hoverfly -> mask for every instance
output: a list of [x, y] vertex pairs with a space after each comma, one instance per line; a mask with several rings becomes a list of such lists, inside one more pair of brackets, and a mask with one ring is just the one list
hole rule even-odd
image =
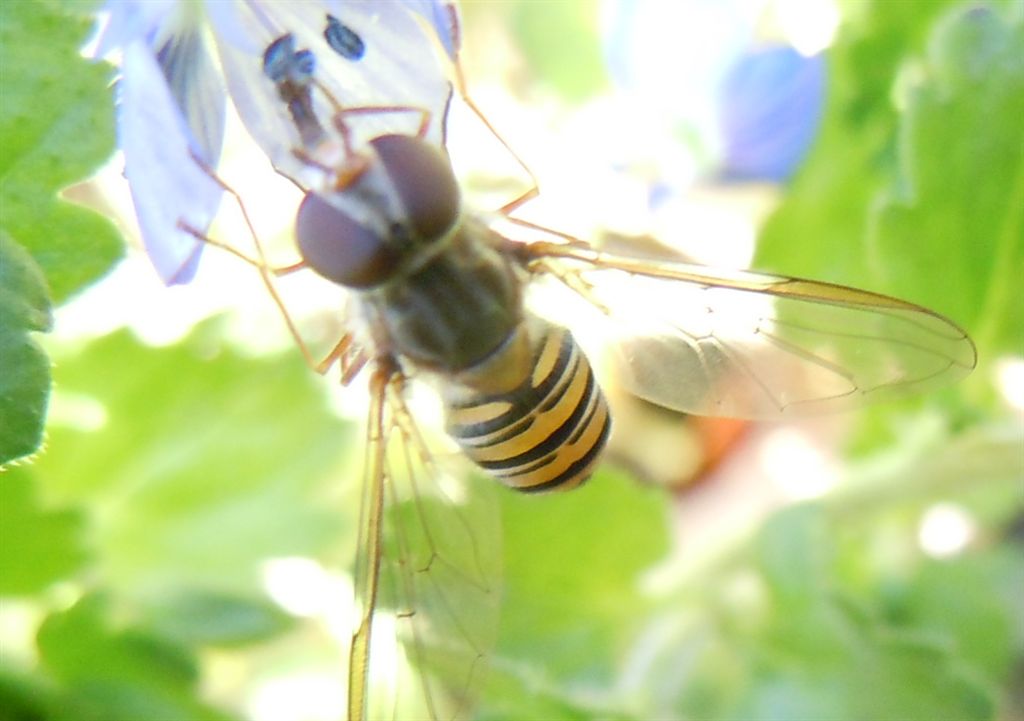
[[[306, 192], [297, 213], [295, 234], [301, 261], [285, 270], [307, 268], [350, 291], [349, 329], [323, 362], [316, 364], [288, 321], [312, 365], [321, 371], [340, 361], [346, 383], [365, 367], [370, 375], [367, 464], [357, 584], [362, 610], [350, 653], [349, 718], [367, 718], [371, 640], [380, 596], [385, 510], [397, 472], [387, 449], [396, 436], [405, 441], [404, 466], [408, 475], [422, 479], [441, 473], [427, 451], [402, 393], [411, 374], [433, 379], [444, 402], [447, 432], [477, 467], [511, 487], [526, 492], [570, 489], [585, 481], [598, 463], [613, 420], [590, 363], [568, 329], [528, 309], [527, 293], [539, 278], [553, 277], [612, 322], [623, 381], [636, 395], [660, 405], [693, 414], [765, 419], [828, 411], [926, 390], [965, 375], [976, 365], [973, 343], [953, 322], [921, 306], [863, 290], [808, 280], [608, 254], [579, 239], [517, 219], [514, 211], [536, 191], [531, 190], [490, 216], [466, 209], [443, 143], [447, 97], [441, 107], [393, 97], [378, 103], [317, 67], [324, 60], [370, 63], [375, 48], [347, 18], [321, 12], [320, 36], [299, 36], [285, 20], [263, 19], [267, 42], [259, 59], [241, 52], [224, 60], [229, 86], [245, 87], [252, 105], [240, 105], [243, 119], [276, 166]], [[254, 259], [232, 249], [259, 269], [283, 311], [272, 284], [274, 272], [260, 250]], [[453, 604], [441, 601], [449, 628], [469, 637]], [[476, 647], [461, 692], [471, 685], [482, 650]], [[513, 238], [516, 228], [531, 238]], [[424, 568], [439, 561], [432, 553]]]

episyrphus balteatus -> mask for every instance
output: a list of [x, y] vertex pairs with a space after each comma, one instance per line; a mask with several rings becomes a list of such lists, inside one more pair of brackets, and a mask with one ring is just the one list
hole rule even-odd
[[[385, 510], [391, 481], [400, 473], [425, 480], [437, 472], [401, 394], [410, 375], [434, 378], [446, 402], [449, 429], [466, 454], [492, 475], [521, 490], [568, 488], [586, 480], [603, 448], [610, 423], [608, 410], [587, 360], [567, 330], [526, 309], [526, 289], [542, 276], [554, 277], [614, 323], [624, 382], [639, 396], [666, 407], [697, 414], [766, 418], [826, 411], [923, 390], [952, 380], [974, 368], [974, 348], [954, 323], [920, 306], [868, 292], [819, 282], [606, 254], [575, 238], [520, 221], [514, 213], [530, 192], [489, 216], [465, 211], [443, 147], [444, 108], [419, 105], [415, 95], [374, 104], [315, 65], [325, 58], [363, 64], [368, 47], [359, 28], [325, 14], [318, 34], [307, 38], [286, 22], [265, 24], [268, 38], [259, 63], [251, 54], [225, 65], [261, 100], [247, 122], [278, 168], [308, 192], [298, 213], [296, 234], [302, 260], [287, 270], [306, 267], [352, 291], [351, 327], [318, 370], [339, 359], [349, 380], [366, 364], [371, 390], [361, 565], [357, 575], [362, 615], [352, 643], [349, 717], [365, 718], [372, 629], [379, 598]], [[389, 439], [407, 442], [403, 471], [396, 471], [388, 451]], [[442, 601], [440, 611], [460, 633], [459, 610]], [[274, 271], [261, 256], [253, 259], [271, 288]], [[476, 675], [477, 648], [466, 679]], [[518, 228], [531, 238], [512, 238]]]

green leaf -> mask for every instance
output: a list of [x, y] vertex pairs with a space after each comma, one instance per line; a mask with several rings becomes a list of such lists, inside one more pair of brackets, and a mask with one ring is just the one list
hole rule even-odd
[[0, 475], [0, 526], [3, 530], [3, 541], [0, 545], [0, 595], [24, 595], [41, 591], [54, 582], [68, 576], [82, 564], [87, 555], [83, 546], [84, 526], [82, 515], [78, 511], [64, 510], [50, 510], [41, 506], [36, 491], [36, 480], [29, 469], [14, 467]]
[[667, 552], [666, 498], [661, 491], [640, 487], [633, 481], [602, 470], [581, 489], [569, 493], [532, 496], [502, 492], [506, 584], [498, 649], [499, 665], [511, 659], [530, 659], [530, 665], [564, 684], [585, 680], [596, 689], [605, 689], [614, 672], [612, 661], [637, 627], [645, 602], [637, 587], [639, 575]]
[[830, 559], [830, 544], [820, 508], [813, 505], [798, 505], [784, 510], [769, 519], [760, 532], [760, 537], [755, 544], [760, 570], [769, 588], [780, 604], [788, 606], [801, 603], [820, 594], [821, 587], [827, 578], [826, 573]]
[[906, 627], [933, 634], [940, 634], [949, 641], [959, 658], [994, 683], [1001, 683], [1013, 673], [1013, 665], [1024, 641], [1015, 631], [1014, 624], [1019, 623], [1024, 605], [1019, 593], [1024, 584], [1024, 552], [1019, 543], [942, 561], [928, 561], [895, 592], [890, 591], [888, 612], [893, 619]]
[[888, 282], [910, 298], [951, 316], [974, 333], [983, 360], [1004, 352], [1020, 353], [1024, 346], [1024, 313], [1019, 302], [1019, 284], [1024, 267], [1024, 102], [1024, 20], [1011, 21], [983, 5], [955, 9], [936, 27], [925, 62], [914, 67], [914, 80], [909, 88], [899, 136], [900, 177], [885, 193], [872, 220], [872, 251]]
[[861, 16], [846, 20], [828, 56], [829, 90], [820, 135], [781, 204], [766, 223], [760, 234], [755, 262], [759, 268], [884, 291], [875, 268], [869, 266], [866, 248], [869, 208], [886, 181], [893, 176], [896, 163], [894, 151], [897, 117], [890, 98], [898, 67], [912, 53], [918, 52], [937, 14], [951, 3], [947, 0], [923, 2], [881, 2], [857, 3], [850, 9]]
[[260, 562], [269, 557], [322, 554], [357, 512], [357, 504], [343, 504], [344, 492], [356, 484], [336, 466], [351, 438], [348, 427], [327, 410], [325, 381], [309, 371], [296, 352], [255, 361], [223, 348], [214, 326], [206, 326], [178, 346], [146, 349], [124, 331], [98, 340], [77, 355], [59, 362], [56, 376], [59, 392], [54, 403], [89, 409], [78, 418], [68, 411], [67, 426], [51, 423], [49, 452], [37, 460], [37, 471], [53, 495], [90, 510], [103, 578], [121, 591], [157, 597], [183, 586], [249, 593], [258, 588]]
[[66, 611], [54, 614], [45, 621], [38, 632], [37, 641], [42, 664], [64, 689], [57, 718], [102, 719], [109, 721], [135, 721], [139, 719], [160, 719], [164, 721], [224, 721], [231, 717], [198, 701], [198, 668], [196, 660], [189, 652], [135, 627], [115, 626], [106, 602], [100, 597], [92, 596], [83, 599]]
[[182, 589], [154, 601], [147, 610], [149, 617], [148, 626], [164, 636], [191, 646], [205, 645], [232, 646], [264, 640], [281, 633], [294, 625], [293, 619], [285, 614], [277, 607], [267, 602], [219, 592]]
[[[606, 89], [608, 82], [606, 67], [602, 55], [600, 28], [592, 4], [587, 0], [564, 0], [545, 4], [542, 12], [537, 12], [533, 3], [522, 0], [502, 3], [497, 9], [487, 8], [485, 12], [489, 14], [499, 13], [522, 50], [521, 60], [530, 66], [530, 73], [561, 95], [567, 102], [580, 103]], [[472, 15], [477, 12], [472, 3], [465, 3], [463, 9], [468, 15], [467, 26], [473, 26]]]
[[570, 684], [546, 681], [527, 664], [514, 664], [500, 662], [491, 665], [487, 672], [488, 695], [486, 705], [476, 711], [473, 717], [477, 721], [504, 721], [508, 719], [555, 721], [589, 721], [598, 718], [608, 721], [640, 721], [643, 717], [633, 715], [610, 708], [592, 693], [583, 692], [574, 695]]
[[31, 675], [20, 672], [14, 672], [7, 668], [0, 667], [0, 721], [43, 721], [47, 716], [47, 709], [56, 707], [55, 699], [58, 694], [52, 686]]
[[[624, 678], [643, 677], [642, 692], [635, 696], [643, 717], [678, 717], [714, 720], [823, 719], [856, 721], [862, 719], [991, 719], [996, 705], [991, 691], [1006, 679], [1011, 618], [1008, 590], [1024, 573], [1019, 560], [990, 564], [977, 557], [964, 557], [962, 570], [953, 572], [942, 589], [907, 577], [899, 605], [877, 587], [854, 598], [836, 542], [855, 520], [875, 532], [860, 535], [859, 558], [864, 558], [878, 541], [879, 515], [889, 512], [888, 506], [861, 507], [855, 519], [835, 518], [821, 503], [785, 508], [768, 519], [760, 532], [723, 566], [685, 578], [685, 583], [650, 620], [648, 631], [638, 638], [636, 657], [643, 665], [625, 670]], [[953, 578], [972, 584], [972, 588], [961, 588]], [[1001, 633], [1006, 638], [987, 647]]]
[[0, 228], [0, 466], [11, 460], [33, 453], [41, 443], [50, 388], [50, 361], [29, 334], [33, 331], [48, 331], [52, 323], [51, 308], [45, 280], [31, 256]]
[[66, 611], [53, 614], [40, 627], [37, 638], [41, 659], [49, 671], [58, 679], [65, 682], [108, 679], [129, 679], [142, 684], [171, 684], [181, 686], [192, 685], [198, 678], [198, 668], [195, 660], [181, 647], [168, 645], [151, 636], [132, 628], [115, 629], [109, 617], [108, 602], [98, 596], [89, 596]]
[[[969, 409], [995, 404], [990, 363], [1003, 353], [1024, 349], [1024, 304], [1016, 302], [1012, 291], [1024, 265], [1024, 136], [1019, 119], [1023, 113], [1021, 17], [1012, 4], [971, 4], [874, 2], [856, 6], [862, 20], [846, 23], [830, 55], [830, 98], [819, 141], [781, 205], [763, 228], [756, 263], [782, 272], [863, 287], [915, 302], [950, 317], [975, 338], [982, 367], [965, 383], [937, 397], [960, 414], [946, 414], [949, 425], [964, 424]], [[900, 420], [889, 407], [864, 414], [855, 449], [858, 454], [897, 439]], [[924, 399], [908, 399], [902, 409], [920, 408]]]
[[96, 170], [113, 152], [113, 103], [110, 90], [110, 68], [101, 63], [90, 63], [80, 56], [79, 49], [91, 31], [91, 19], [62, 13], [54, 4], [31, 1], [0, 4], [0, 64], [4, 77], [4, 97], [0, 109], [0, 145], [5, 149], [0, 166], [0, 229], [29, 250], [43, 270], [54, 298], [59, 303], [106, 273], [123, 254], [122, 242], [113, 225], [98, 214], [57, 199], [58, 191]]
[[6, 234], [0, 234], [0, 312], [0, 322], [5, 330], [49, 331], [52, 324], [51, 304], [45, 279], [30, 255]]
[[940, 718], [950, 721], [982, 721], [993, 718], [994, 704], [986, 690], [958, 669], [946, 650], [910, 639], [887, 637], [839, 620], [836, 629], [847, 634], [846, 643], [835, 648], [836, 657], [795, 657], [773, 656], [771, 649], [764, 649], [747, 691], [725, 719], [760, 719], [821, 718], [837, 721], [865, 719], [899, 719], [927, 721]]
[[52, 3], [16, 2], [0, 5], [0, 66], [3, 70], [3, 101], [0, 105], [0, 147], [5, 148], [0, 165], [0, 451], [0, 463], [32, 453], [39, 447], [50, 384], [48, 358], [24, 331], [49, 329], [50, 293], [58, 303], [107, 272], [122, 253], [122, 243], [112, 224], [95, 213], [59, 200], [56, 193], [95, 170], [113, 152], [112, 107], [108, 69], [81, 59], [78, 49], [90, 31], [91, 20], [65, 13]]

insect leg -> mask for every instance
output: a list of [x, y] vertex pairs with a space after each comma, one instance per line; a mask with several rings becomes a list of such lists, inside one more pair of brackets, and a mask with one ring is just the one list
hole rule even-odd
[[362, 552], [357, 555], [354, 583], [360, 619], [351, 643], [348, 685], [348, 721], [364, 721], [367, 715], [370, 650], [374, 613], [376, 609], [379, 590], [382, 546], [382, 522], [387, 469], [385, 453], [390, 430], [385, 414], [389, 386], [401, 382], [401, 373], [395, 360], [385, 357], [379, 362], [370, 379], [370, 404], [367, 431], [367, 445], [359, 524], [359, 547]]
[[264, 284], [271, 298], [281, 315], [289, 332], [299, 349], [307, 365], [316, 372], [323, 374], [331, 364], [324, 361], [317, 361], [301, 336], [277, 289], [272, 280], [274, 276], [283, 275], [301, 269], [304, 265], [288, 266], [278, 269], [271, 268], [263, 264], [258, 260], [250, 257], [229, 244], [210, 237], [186, 224], [179, 222], [179, 227], [205, 244], [222, 249], [257, 269]]
[[345, 146], [346, 153], [350, 155], [354, 154], [350, 139], [350, 131], [343, 118], [349, 115], [360, 115], [410, 113], [417, 113], [421, 116], [416, 135], [420, 137], [425, 137], [431, 118], [431, 112], [425, 108], [416, 106], [394, 105], [370, 106], [345, 106], [321, 83], [314, 80], [316, 86], [332, 106], [333, 114], [333, 122], [336, 128], [341, 135]]
[[[209, 237], [204, 233], [183, 223], [179, 222], [181, 228], [204, 243], [226, 251], [255, 268], [259, 273], [264, 285], [282, 317], [290, 334], [298, 347], [307, 365], [318, 374], [324, 375], [339, 358], [344, 360], [346, 353], [352, 353], [352, 336], [347, 332], [323, 360], [317, 361], [302, 337], [273, 281], [277, 277], [281, 277], [305, 268], [307, 263], [300, 261], [286, 266], [272, 267], [268, 262], [258, 235], [241, 196], [211, 168], [194, 154], [193, 159], [206, 174], [233, 198], [238, 207], [256, 249], [257, 257], [252, 257], [228, 243]], [[347, 384], [365, 363], [364, 359], [354, 371], [348, 368], [349, 364], [343, 363], [343, 378]]]
[[371, 359], [364, 348], [355, 345], [355, 340], [352, 333], [345, 333], [326, 356], [314, 368], [318, 374], [324, 375], [336, 362], [340, 362], [341, 370], [341, 382], [342, 386], [348, 386]]
[[414, 106], [397, 106], [367, 106], [345, 107], [338, 109], [333, 120], [340, 133], [348, 133], [347, 127], [344, 123], [343, 116], [350, 116], [401, 113], [418, 114], [420, 118], [416, 136], [422, 138], [426, 135], [432, 115], [428, 109]]
[[[228, 248], [222, 243], [210, 243], [229, 250], [237, 256], [261, 269], [261, 272], [274, 272], [267, 261], [265, 253], [261, 242], [249, 215], [245, 204], [239, 194], [227, 183], [201, 158], [190, 150], [191, 158], [204, 173], [227, 193], [233, 197], [252, 238], [257, 256], [256, 261], [251, 260], [241, 253]], [[288, 268], [295, 268], [294, 264]]]
[[342, 356], [341, 361], [342, 369], [341, 380], [342, 386], [347, 386], [370, 360], [368, 353], [363, 348], [350, 348], [348, 352]]
[[[505, 220], [513, 224], [549, 235], [560, 238], [566, 241], [568, 245], [583, 249], [587, 249], [591, 248], [591, 244], [584, 240], [568, 233], [535, 223], [519, 218], [512, 217], [506, 214]], [[530, 254], [539, 256], [551, 254], [548, 248], [553, 244], [547, 243], [531, 243], [524, 246]], [[529, 251], [536, 246], [538, 248], [543, 247], [545, 252]], [[566, 244], [558, 244], [563, 247]]]
[[585, 279], [576, 271], [554, 262], [547, 258], [540, 257], [532, 259], [527, 266], [530, 272], [543, 272], [552, 276], [568, 288], [579, 295], [608, 317], [612, 315], [611, 309], [597, 297], [593, 285]]
[[460, 61], [456, 58], [453, 63], [454, 82], [456, 89], [464, 103], [479, 119], [529, 177], [530, 185], [526, 191], [499, 208], [497, 212], [503, 215], [508, 216], [520, 207], [539, 195], [539, 183], [535, 174], [527, 164], [515, 151], [504, 137], [500, 134], [470, 95]]

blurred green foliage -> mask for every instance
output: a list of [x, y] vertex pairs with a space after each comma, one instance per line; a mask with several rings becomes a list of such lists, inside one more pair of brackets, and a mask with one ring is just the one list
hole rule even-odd
[[37, 639], [39, 659], [61, 688], [48, 714], [55, 712], [66, 718], [99, 719], [120, 718], [187, 719], [226, 719], [230, 717], [206, 707], [195, 698], [199, 674], [197, 661], [190, 651], [154, 634], [148, 629], [128, 625], [115, 628], [111, 622], [108, 605], [102, 597], [86, 596], [69, 609], [51, 614], [39, 628]]
[[757, 262], [761, 266], [796, 275], [809, 275], [894, 294], [946, 314], [971, 332], [983, 364], [1024, 347], [1024, 318], [1011, 290], [1019, 280], [1024, 263], [1024, 128], [1024, 32], [1019, 4], [1007, 3], [993, 7], [937, 3], [873, 3], [856, 24], [849, 26], [831, 51], [829, 105], [819, 140], [780, 208], [771, 216], [759, 240]]
[[0, 360], [0, 426], [5, 430], [0, 442], [0, 463], [32, 453], [41, 443], [50, 382], [49, 362], [41, 348], [28, 333], [35, 331], [48, 331], [52, 323], [51, 303], [45, 281], [40, 270], [28, 253], [8, 236], [5, 230], [0, 229], [0, 346], [3, 350]]
[[[887, 285], [928, 306], [944, 312], [971, 329], [982, 356], [992, 358], [1024, 348], [1024, 316], [1014, 294], [1024, 262], [1024, 129], [1018, 119], [1024, 116], [1024, 23], [1011, 24], [997, 13], [975, 8], [951, 11], [934, 27], [923, 62], [911, 71], [922, 76], [905, 80], [904, 105], [898, 136], [899, 175], [887, 186], [870, 219], [869, 250]], [[942, 284], [923, 282], [921, 278], [943, 278]]]
[[954, 4], [948, 0], [915, 3], [851, 3], [849, 9], [854, 16], [846, 22], [827, 55], [829, 74], [826, 112], [818, 138], [781, 204], [769, 219], [759, 237], [756, 260], [758, 267], [772, 268], [795, 275], [818, 275], [857, 286], [869, 287], [878, 280], [870, 273], [866, 251], [871, 203], [897, 171], [896, 139], [900, 116], [891, 99], [899, 70], [911, 58], [921, 56], [937, 15]]
[[6, 542], [0, 545], [0, 594], [7, 596], [29, 595], [42, 592], [53, 583], [70, 576], [82, 566], [88, 555], [83, 545], [84, 531], [84, 516], [79, 511], [70, 509], [53, 510], [42, 507], [39, 497], [36, 477], [29, 468], [11, 468], [5, 473], [0, 490], [0, 524]]
[[[995, 397], [993, 361], [1001, 354], [1024, 352], [1024, 325], [1017, 286], [1024, 267], [1024, 12], [1019, 3], [895, 2], [855, 2], [830, 54], [829, 106], [819, 141], [762, 235], [759, 266], [883, 290], [946, 312], [974, 335], [983, 362], [972, 379], [942, 400], [863, 415], [862, 425], [886, 427], [847, 468], [847, 483], [817, 503], [787, 507], [729, 548], [711, 549], [705, 562], [660, 571], [656, 592], [640, 580], [670, 551], [674, 499], [606, 469], [578, 493], [544, 499], [498, 492], [504, 567], [502, 619], [477, 715], [480, 719], [642, 719], [973, 720], [1021, 718], [1024, 659], [1024, 563], [1020, 528], [1024, 510], [1024, 452], [1020, 427]], [[294, 354], [255, 356], [232, 347], [214, 320], [171, 347], [147, 348], [125, 330], [82, 345], [52, 345], [57, 393], [42, 452], [0, 475], [0, 633], [0, 719], [240, 719], [252, 680], [327, 657], [311, 623], [284, 613], [263, 591], [259, 570], [268, 557], [301, 556], [346, 569], [355, 543], [361, 436], [329, 409], [325, 386]], [[49, 328], [49, 311], [111, 268], [122, 247], [105, 220], [56, 199], [58, 190], [104, 161], [112, 145], [109, 69], [77, 57], [87, 24], [36, 3], [0, 4], [0, 68], [5, 72], [0, 137], [4, 150], [0, 208], [0, 462], [37, 452], [49, 388], [49, 363], [32, 334]], [[515, 20], [539, 64], [561, 68], [566, 80], [552, 83], [570, 98], [582, 97], [603, 81], [589, 64], [580, 76], [567, 70], [581, 56], [596, 57], [593, 25], [574, 33], [579, 4], [564, 3], [552, 15]], [[957, 505], [974, 520], [976, 537], [960, 555], [939, 560], [922, 554], [917, 537], [922, 515], [939, 502]], [[229, 684], [217, 679], [217, 659], [230, 659]]]
[[[255, 361], [221, 347], [214, 324], [198, 328], [188, 342], [160, 350], [143, 347], [126, 332], [109, 335], [68, 358], [58, 357], [61, 396], [82, 399], [103, 411], [103, 422], [86, 430], [69, 418], [50, 427], [50, 444], [63, 452], [43, 454], [32, 469], [46, 477], [49, 498], [66, 505], [88, 504], [98, 517], [90, 535], [97, 552], [95, 570], [113, 588], [151, 595], [156, 601], [186, 582], [224, 589], [252, 591], [259, 561], [267, 556], [311, 553], [335, 537], [345, 522], [334, 509], [318, 508], [310, 501], [317, 493], [327, 493], [338, 462], [337, 446], [352, 443], [348, 427], [327, 411], [321, 389], [299, 357], [272, 357]], [[228, 547], [219, 545], [225, 537], [234, 539]]]
[[489, 21], [497, 21], [507, 28], [519, 52], [518, 59], [527, 66], [530, 76], [542, 78], [546, 86], [561, 99], [571, 104], [585, 101], [608, 86], [608, 78], [602, 56], [601, 37], [599, 22], [593, 3], [588, 0], [562, 0], [545, 4], [542, 11], [530, 0], [514, 0], [506, 2], [489, 4], [470, 2], [461, 4], [466, 26], [472, 26], [478, 16], [486, 16]]
[[54, 301], [61, 302], [104, 275], [123, 254], [123, 244], [112, 223], [98, 214], [60, 200], [56, 193], [71, 183], [82, 180], [110, 156], [114, 148], [112, 70], [104, 64], [83, 62], [79, 51], [92, 30], [91, 18], [65, 13], [49, 2], [6, 3], [0, 12], [0, 64], [5, 76], [3, 103], [0, 107], [0, 140], [5, 150], [0, 171], [0, 205], [3, 209], [2, 227], [12, 240], [28, 249], [43, 271]]
[[0, 166], [0, 408], [0, 464], [31, 453], [41, 442], [49, 383], [48, 361], [26, 332], [48, 330], [51, 298], [59, 303], [105, 274], [122, 254], [122, 242], [112, 224], [102, 216], [58, 199], [58, 190], [83, 178], [109, 157], [114, 147], [109, 68], [83, 63], [78, 52], [90, 29], [90, 20], [65, 14], [46, 3], [5, 3], [0, 10], [0, 66], [4, 79], [0, 118], [0, 145], [4, 150]]

